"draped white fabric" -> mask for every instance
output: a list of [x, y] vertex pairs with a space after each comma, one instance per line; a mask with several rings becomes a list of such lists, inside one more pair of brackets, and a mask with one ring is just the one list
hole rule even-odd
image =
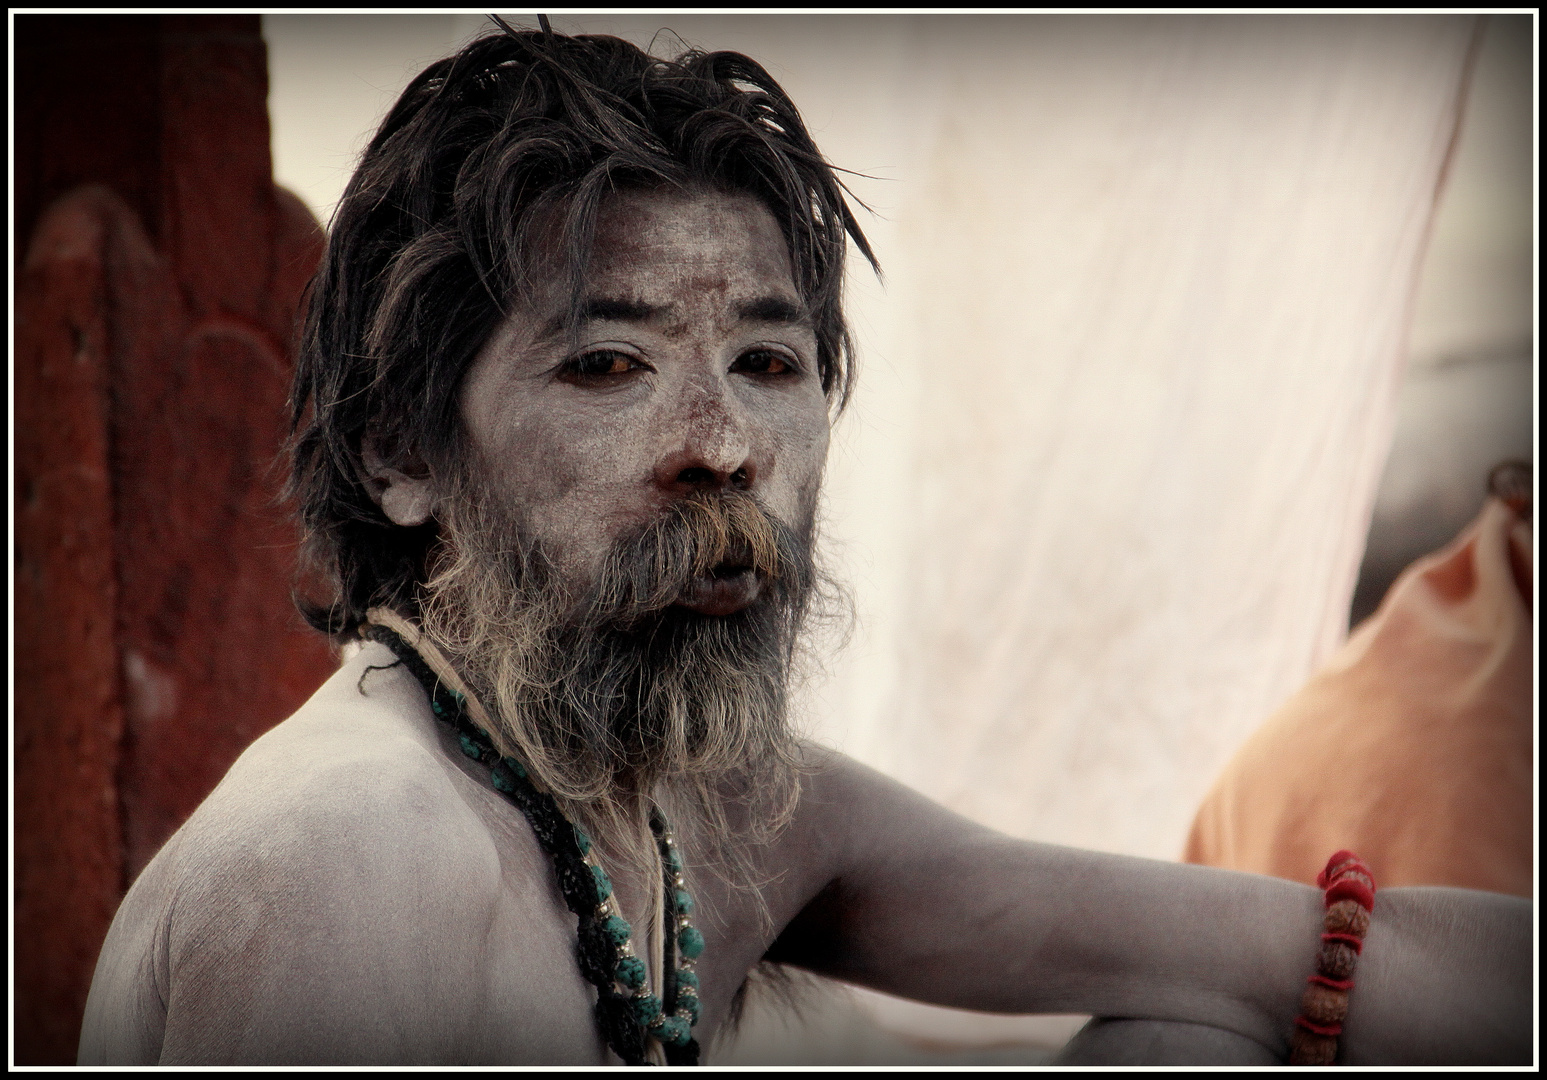
[[917, 69], [934, 72], [932, 125], [897, 217], [899, 257], [885, 301], [890, 340], [877, 351], [912, 377], [912, 398], [894, 419], [905, 437], [859, 432], [833, 472], [834, 532], [851, 527], [842, 489], [868, 485], [877, 457], [894, 456], [899, 493], [879, 535], [895, 550], [890, 678], [851, 687], [828, 721], [849, 749], [971, 816], [1022, 836], [1173, 858], [1198, 798], [1232, 747], [1302, 681], [1342, 638], [1347, 604], [1391, 427], [1410, 298], [1455, 113], [1470, 19], [1083, 19], [950, 21], [918, 41]]
[[[694, 46], [742, 50], [763, 62], [791, 93], [831, 161], [864, 174], [850, 185], [878, 216], [860, 215], [886, 270], [885, 288], [855, 264], [849, 303], [863, 365], [857, 395], [837, 430], [824, 507], [829, 555], [855, 593], [858, 621], [846, 651], [828, 646], [803, 698], [810, 731], [967, 815], [1021, 837], [1173, 859], [1200, 798], [1229, 754], [1339, 643], [1380, 473], [1390, 441], [1411, 297], [1458, 107], [1473, 19], [1460, 16], [556, 16], [561, 31], [618, 33], [646, 46], [664, 25]], [[881, 1015], [910, 1030], [966, 1038], [1036, 1034], [1026, 1021], [973, 1020], [879, 1001]], [[425, 60], [479, 28], [476, 17], [441, 19]], [[381, 88], [383, 110], [401, 84]]]
[[[1230, 753], [1338, 645], [1392, 426], [1409, 305], [1457, 103], [1470, 22], [1462, 19], [955, 19], [914, 39], [928, 110], [899, 209], [881, 355], [910, 385], [891, 425], [853, 432], [830, 485], [834, 530], [882, 552], [854, 667], [841, 671], [820, 715], [845, 748], [973, 818], [1020, 836], [1163, 858], [1175, 857], [1199, 798]], [[900, 1029], [968, 1039], [1038, 1031], [1036, 1023], [973, 1020], [882, 1001], [875, 1006]], [[859, 520], [843, 496], [877, 482], [893, 485], [886, 513]]]

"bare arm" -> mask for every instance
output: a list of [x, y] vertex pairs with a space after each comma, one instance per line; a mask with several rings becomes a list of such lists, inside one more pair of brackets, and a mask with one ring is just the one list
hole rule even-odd
[[1411, 887], [1380, 890], [1351, 995], [1343, 1040], [1343, 1060], [1350, 1064], [1399, 1063], [1530, 1063], [1534, 1040], [1532, 903], [1522, 898], [1455, 888]]
[[[1449, 1063], [1512, 1064], [1530, 1063], [1533, 1030], [1531, 1004], [1532, 947], [1528, 901], [1498, 894], [1446, 888], [1403, 888], [1381, 891], [1377, 909], [1379, 932], [1372, 926], [1351, 999], [1339, 1061], [1351, 1065]], [[1072, 1040], [1058, 1059], [1064, 1064], [1105, 1064], [1272, 1063], [1280, 1059], [1267, 1048], [1220, 1028], [1164, 1021], [1110, 1019], [1093, 1021]], [[1446, 980], [1460, 977], [1461, 987], [1479, 996], [1464, 1003], [1468, 1011], [1462, 1023], [1435, 1023], [1463, 1004]]]
[[[955, 1007], [1000, 1012], [1078, 1012], [1198, 1024], [1243, 1036], [1282, 1060], [1306, 976], [1312, 972], [1323, 907], [1317, 889], [1278, 879], [1017, 841], [972, 824], [862, 766], [841, 760], [817, 776], [791, 842], [806, 846], [832, 870], [826, 886], [781, 935], [770, 956], [898, 995]], [[1530, 1060], [1530, 904], [1461, 890], [1383, 890], [1367, 941], [1343, 1042], [1348, 1060], [1437, 1061]]]

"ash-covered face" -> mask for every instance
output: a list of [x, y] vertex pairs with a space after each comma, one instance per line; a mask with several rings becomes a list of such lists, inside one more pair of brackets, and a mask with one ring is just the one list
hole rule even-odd
[[[829, 423], [811, 321], [792, 279], [786, 244], [771, 213], [752, 197], [716, 194], [689, 195], [651, 191], [614, 194], [601, 207], [581, 325], [567, 325], [569, 303], [561, 288], [504, 321], [483, 347], [464, 380], [460, 401], [464, 431], [487, 489], [556, 562], [559, 576], [579, 589], [593, 582], [615, 542], [659, 517], [669, 504], [695, 492], [744, 491], [787, 527], [810, 520], [827, 450]], [[708, 616], [731, 614], [757, 598], [759, 578], [738, 565], [723, 565], [696, 581], [681, 604]]]
[[489, 709], [496, 739], [599, 836], [626, 834], [632, 796], [663, 780], [691, 805], [704, 835], [731, 839], [721, 784], [757, 777], [744, 801], [764, 824], [784, 820], [798, 791], [794, 735], [787, 717], [789, 683], [808, 616], [824, 617], [839, 592], [814, 559], [814, 512], [830, 432], [811, 319], [794, 284], [786, 245], [771, 213], [748, 196], [640, 192], [613, 195], [602, 207], [578, 326], [563, 282], [501, 323], [469, 368], [458, 397], [465, 456], [449, 478], [408, 477], [366, 457], [373, 492], [392, 521], [411, 526], [436, 513], [442, 530], [419, 606], [425, 632], [456, 662]]

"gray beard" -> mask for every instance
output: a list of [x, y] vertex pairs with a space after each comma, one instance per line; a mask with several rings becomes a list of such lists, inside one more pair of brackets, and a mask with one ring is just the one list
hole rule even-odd
[[[582, 820], [614, 855], [644, 866], [653, 856], [639, 826], [646, 801], [663, 800], [695, 836], [701, 853], [737, 879], [744, 842], [766, 842], [792, 815], [799, 787], [797, 741], [787, 717], [792, 668], [813, 597], [827, 593], [814, 559], [814, 496], [796, 527], [785, 526], [741, 491], [691, 496], [676, 503], [661, 517], [616, 542], [598, 578], [579, 593], [559, 580], [553, 559], [478, 480], [464, 478], [440, 514], [443, 539], [420, 605], [425, 631], [454, 661], [483, 701], [497, 730], [489, 732], [501, 752], [518, 758], [570, 816]], [[753, 604], [727, 616], [706, 616], [675, 605], [701, 573], [726, 564], [754, 566], [762, 585]]]

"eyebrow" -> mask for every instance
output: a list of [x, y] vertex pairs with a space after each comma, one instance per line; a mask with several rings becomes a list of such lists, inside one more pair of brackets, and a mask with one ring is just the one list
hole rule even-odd
[[621, 321], [644, 322], [668, 313], [669, 309], [667, 305], [653, 305], [639, 300], [616, 297], [589, 298], [582, 306], [580, 314], [582, 322], [597, 321]]
[[[586, 300], [580, 307], [578, 324], [597, 321], [645, 322], [667, 313], [669, 309], [664, 305], [654, 305], [638, 300], [620, 297], [600, 297]], [[565, 311], [555, 315], [544, 329], [542, 338], [556, 337], [576, 323], [572, 321], [570, 312]]]
[[[579, 323], [596, 321], [647, 322], [670, 313], [672, 307], [624, 297], [595, 297], [587, 300], [580, 306]], [[779, 295], [771, 294], [737, 303], [734, 310], [738, 320], [782, 325], [805, 326], [812, 324], [811, 316], [806, 306]], [[570, 313], [564, 312], [555, 316], [546, 327], [542, 336], [546, 338], [556, 337], [572, 326]]]
[[768, 295], [737, 304], [735, 311], [739, 320], [788, 325], [809, 325], [812, 321], [810, 313], [804, 305], [779, 295]]

